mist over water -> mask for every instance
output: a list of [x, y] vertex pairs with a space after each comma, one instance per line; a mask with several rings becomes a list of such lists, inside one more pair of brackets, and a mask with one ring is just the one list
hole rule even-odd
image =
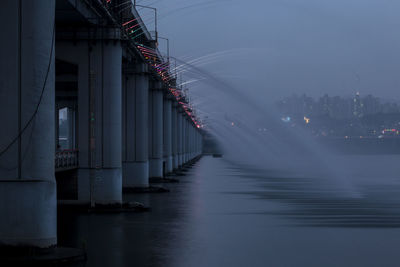
[[[261, 191], [249, 193], [263, 199], [272, 200], [287, 203], [290, 210], [281, 210], [275, 214], [296, 219], [296, 223], [317, 226], [374, 227], [400, 227], [399, 196], [399, 184], [396, 173], [400, 170], [395, 162], [400, 159], [397, 155], [386, 156], [382, 155], [368, 156], [347, 156], [339, 154], [318, 143], [310, 134], [297, 127], [292, 127], [292, 123], [283, 122], [280, 114], [272, 105], [268, 105], [261, 99], [254, 98], [241, 88], [236, 88], [221, 78], [209, 73], [196, 64], [196, 60], [192, 60], [193, 64], [188, 62], [182, 62], [188, 76], [195, 80], [208, 84], [209, 92], [200, 86], [191, 89], [198, 99], [198, 110], [213, 110], [212, 116], [205, 114], [205, 128], [213, 134], [221, 146], [225, 161], [230, 164], [239, 177], [259, 180]], [[202, 96], [205, 100], [201, 101]]]

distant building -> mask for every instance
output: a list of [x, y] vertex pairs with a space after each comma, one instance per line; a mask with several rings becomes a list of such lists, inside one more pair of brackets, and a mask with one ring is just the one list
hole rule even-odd
[[360, 93], [358, 92], [357, 92], [354, 97], [353, 100], [353, 108], [352, 106], [353, 115], [355, 118], [359, 118], [363, 117], [364, 113], [363, 112], [364, 106], [362, 101], [360, 97]]

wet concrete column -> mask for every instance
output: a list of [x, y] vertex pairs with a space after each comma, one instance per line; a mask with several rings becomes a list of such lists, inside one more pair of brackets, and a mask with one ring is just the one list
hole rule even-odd
[[[120, 205], [122, 201], [122, 91], [122, 49], [119, 37], [119, 29], [115, 28], [105, 29], [78, 29], [81, 39], [70, 39], [70, 33], [59, 33], [57, 43], [57, 58], [64, 61], [78, 65], [78, 137], [79, 163], [77, 187], [77, 203], [81, 204], [102, 205]], [[100, 38], [109, 39], [106, 41], [99, 40], [94, 42], [87, 39], [96, 35]]]
[[192, 121], [191, 123], [190, 118], [188, 118], [188, 160], [189, 162], [192, 158]]
[[149, 187], [148, 138], [148, 115], [149, 93], [149, 75], [146, 63], [136, 63], [134, 66], [130, 65], [126, 71], [123, 102], [124, 117], [123, 122], [123, 188]]
[[182, 162], [184, 165], [187, 161], [186, 152], [187, 154], [187, 149], [186, 145], [187, 139], [186, 140], [187, 130], [187, 126], [186, 113], [183, 114], [182, 125]]
[[200, 132], [197, 132], [197, 155], [201, 155], [202, 151], [202, 146], [201, 142], [202, 140], [202, 136]]
[[204, 138], [202, 134], [200, 134], [199, 137], [199, 153], [202, 154], [203, 152], [203, 142]]
[[196, 139], [195, 137], [196, 131], [193, 125], [193, 124], [192, 122], [191, 133], [191, 156], [192, 160], [195, 156]]
[[192, 145], [193, 147], [192, 138], [193, 124], [190, 118], [189, 117], [188, 123], [189, 127], [188, 140], [188, 151], [189, 149], [188, 157], [189, 162], [192, 158]]
[[193, 133], [193, 157], [196, 157], [197, 155], [197, 134], [198, 132], [196, 128], [194, 128]]
[[199, 134], [197, 129], [195, 129], [194, 134], [194, 156], [197, 157], [198, 155], [198, 136]]
[[189, 135], [190, 131], [189, 118], [190, 117], [186, 116], [185, 121], [185, 162], [188, 162], [189, 160]]
[[100, 125], [95, 129], [102, 138], [96, 138], [96, 144], [99, 149], [96, 154], [97, 158], [97, 162], [96, 167], [100, 167], [100, 174], [96, 177], [93, 193], [92, 191], [94, 204], [120, 204], [122, 201], [122, 112], [121, 108], [122, 102], [122, 48], [119, 41], [103, 42], [101, 50], [96, 56], [103, 56], [102, 65], [101, 90], [97, 90], [97, 98], [101, 100], [101, 110], [97, 117]]
[[179, 165], [178, 162], [178, 119], [177, 102], [173, 101], [172, 106], [172, 120], [171, 118], [172, 127], [171, 131], [172, 137], [172, 158], [173, 170], [179, 169], [178, 168]]
[[195, 153], [195, 129], [193, 125], [193, 122], [191, 125], [191, 159], [192, 159], [196, 156], [194, 155]]
[[187, 117], [187, 135], [186, 137], [187, 141], [186, 145], [187, 149], [187, 161], [190, 161], [190, 136], [191, 128], [190, 117]]
[[163, 84], [158, 81], [153, 81], [150, 88], [149, 107], [149, 128], [150, 132], [149, 151], [149, 176], [152, 178], [163, 178]]
[[188, 160], [189, 162], [192, 158], [192, 129], [193, 131], [192, 122], [190, 118], [188, 120], [188, 129], [189, 127], [188, 134]]
[[182, 107], [180, 107], [178, 108], [177, 121], [177, 141], [178, 165], [180, 168], [183, 164], [183, 114]]
[[1, 1], [0, 16], [0, 27], [3, 39], [0, 44], [0, 121], [2, 128], [0, 135], [0, 245], [5, 246], [36, 247], [44, 248], [57, 245], [56, 206], [56, 188], [54, 172], [55, 138], [55, 121], [54, 117], [55, 103], [55, 52], [54, 48], [55, 40], [54, 30], [55, 0], [20, 1], [10, 0]]
[[168, 95], [164, 97], [164, 104], [163, 109], [164, 107], [163, 120], [163, 132], [164, 136], [163, 137], [164, 155], [165, 169], [165, 173], [171, 173], [173, 170], [172, 144], [172, 100], [170, 95]]

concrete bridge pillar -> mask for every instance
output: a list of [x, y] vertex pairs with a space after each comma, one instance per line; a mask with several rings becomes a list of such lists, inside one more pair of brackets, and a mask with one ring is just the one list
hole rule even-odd
[[149, 133], [148, 117], [149, 103], [149, 77], [147, 64], [143, 63], [137, 63], [135, 67], [129, 68], [125, 74], [124, 86], [123, 103], [124, 116], [123, 121], [123, 188], [149, 187], [149, 158], [148, 145], [149, 141], [148, 137]]
[[196, 139], [195, 137], [196, 131], [194, 128], [193, 123], [190, 123], [190, 159], [192, 159], [196, 156], [194, 155], [195, 151]]
[[197, 132], [196, 148], [196, 156], [199, 156], [202, 152], [203, 148], [201, 142], [203, 138], [201, 134], [199, 133], [201, 132]]
[[194, 157], [197, 157], [198, 155], [198, 137], [199, 133], [197, 127], [196, 127], [194, 131], [194, 149], [193, 154], [194, 152]]
[[192, 128], [192, 158], [196, 157], [196, 137], [197, 131], [194, 125]]
[[199, 134], [199, 154], [202, 154], [203, 152], [203, 135], [201, 134]]
[[187, 117], [186, 120], [186, 162], [188, 162], [190, 158], [190, 128], [189, 117]]
[[165, 169], [165, 173], [171, 173], [173, 170], [172, 144], [172, 101], [171, 96], [167, 95], [164, 99], [164, 113], [163, 120], [164, 124], [163, 131], [164, 136], [163, 137], [164, 153]]
[[181, 131], [182, 147], [182, 165], [186, 163], [186, 113], [182, 113], [182, 127]]
[[183, 119], [183, 162], [184, 164], [187, 163], [188, 159], [188, 125], [187, 116], [186, 113]]
[[177, 114], [177, 149], [178, 161], [178, 165], [180, 168], [183, 164], [183, 111], [181, 107], [179, 107]]
[[150, 88], [149, 103], [149, 129], [150, 133], [149, 148], [149, 176], [153, 178], [163, 178], [163, 110], [163, 84], [158, 81], [153, 81]]
[[188, 162], [190, 157], [190, 123], [189, 121], [190, 119], [188, 115], [186, 118], [186, 162]]
[[193, 131], [194, 131], [193, 124], [194, 123], [190, 122], [189, 133], [189, 158], [190, 160], [193, 159], [193, 145], [194, 147]]
[[171, 132], [172, 136], [172, 156], [173, 170], [174, 170], [178, 169], [179, 165], [178, 160], [178, 116], [177, 103], [175, 100], [172, 105], [172, 120], [171, 118], [172, 126]]
[[[95, 182], [92, 188], [93, 204], [120, 204], [122, 201], [122, 143], [122, 114], [121, 110], [122, 92], [121, 78], [122, 64], [122, 48], [120, 42], [106, 42], [101, 44], [102, 48], [96, 51], [94, 56], [102, 57], [102, 63], [98, 65], [102, 66], [102, 76], [96, 80], [100, 82], [95, 93], [98, 100], [99, 108], [99, 112], [94, 119], [97, 123], [92, 130], [96, 131], [97, 136], [89, 136], [90, 142], [96, 142], [94, 158], [92, 161], [92, 167], [96, 167], [100, 172], [95, 178]], [[83, 175], [90, 175], [86, 170]]]
[[0, 246], [11, 246], [44, 248], [53, 246], [57, 244], [56, 213], [56, 187], [54, 174], [55, 132], [55, 120], [54, 116], [55, 102], [55, 93], [54, 89], [55, 79], [54, 23], [55, 9], [55, 0], [20, 1], [6, 0], [1, 2], [0, 15], [0, 28], [3, 36], [0, 46], [0, 123], [2, 127], [0, 131]]
[[[95, 31], [88, 29], [77, 30], [82, 39], [72, 40], [67, 33], [59, 35], [57, 45], [57, 58], [78, 65], [78, 138], [79, 164], [77, 185], [78, 189], [78, 202], [84, 204], [89, 203], [93, 206], [98, 205], [113, 205], [122, 203], [122, 111], [122, 48], [119, 38], [119, 29], [108, 28]], [[95, 43], [90, 38], [99, 38]]]
[[196, 157], [200, 154], [198, 153], [199, 149], [198, 141], [199, 139], [199, 130], [197, 129], [197, 125], [194, 132], [194, 156]]
[[193, 146], [192, 139], [192, 132], [193, 128], [191, 119], [189, 117], [188, 120], [188, 160], [189, 162], [192, 158], [192, 144]]
[[192, 139], [191, 137], [192, 133], [192, 122], [190, 118], [188, 116], [188, 133], [187, 137], [188, 141], [187, 146], [188, 147], [187, 160], [190, 161], [191, 159], [191, 155]]

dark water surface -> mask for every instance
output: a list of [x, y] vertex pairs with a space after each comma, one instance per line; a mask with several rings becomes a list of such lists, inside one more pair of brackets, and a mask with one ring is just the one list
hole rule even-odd
[[221, 158], [204, 157], [184, 176], [180, 178], [181, 183], [164, 185], [172, 192], [161, 194], [133, 194], [124, 196], [126, 201], [139, 201], [151, 207], [153, 211], [144, 213], [100, 214], [62, 214], [59, 218], [59, 244], [65, 246], [86, 247], [88, 254], [87, 266], [272, 266], [400, 266], [400, 172], [396, 173], [400, 160], [399, 156], [354, 157], [345, 160], [351, 164], [359, 164], [363, 167], [353, 175], [357, 177], [353, 183], [357, 192], [355, 196], [336, 191], [321, 179], [256, 168], [248, 166], [237, 166]]

